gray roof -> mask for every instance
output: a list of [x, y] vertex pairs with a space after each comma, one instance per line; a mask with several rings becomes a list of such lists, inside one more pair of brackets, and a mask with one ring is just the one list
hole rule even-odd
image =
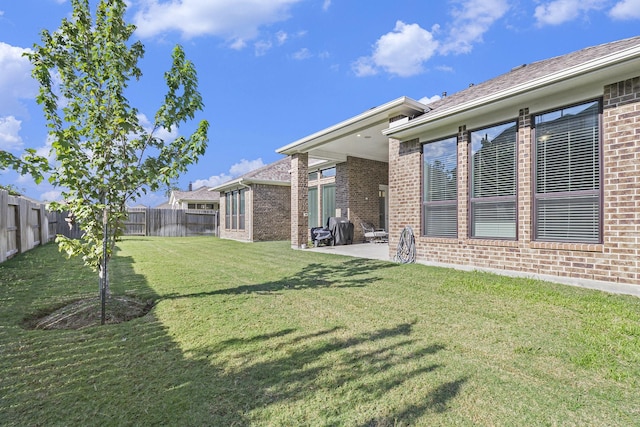
[[187, 201], [219, 201], [219, 193], [208, 191], [209, 187], [204, 186], [192, 191], [173, 191], [173, 195], [176, 200]]
[[291, 160], [288, 156], [274, 162], [249, 172], [237, 178], [233, 179], [213, 188], [211, 192], [218, 192], [225, 191], [251, 184], [283, 185], [290, 185], [291, 179], [290, 174]]
[[567, 54], [519, 66], [504, 74], [445, 97], [427, 105], [434, 111], [451, 108], [461, 104], [499, 92], [557, 72], [591, 61], [618, 51], [634, 47], [640, 45], [640, 36], [586, 48]]
[[290, 182], [290, 157], [287, 156], [277, 161], [254, 170], [243, 175], [240, 178], [247, 182], [269, 181], [280, 182]]

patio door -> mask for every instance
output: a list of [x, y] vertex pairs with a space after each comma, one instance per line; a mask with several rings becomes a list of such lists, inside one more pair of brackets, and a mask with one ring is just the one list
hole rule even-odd
[[388, 185], [379, 185], [379, 227], [384, 229], [388, 231], [388, 213], [389, 209], [388, 204]]

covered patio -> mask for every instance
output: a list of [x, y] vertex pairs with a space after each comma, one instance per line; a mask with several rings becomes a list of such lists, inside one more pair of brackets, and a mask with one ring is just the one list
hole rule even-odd
[[[291, 244], [292, 248], [298, 249], [308, 242], [310, 228], [325, 224], [328, 216], [347, 217], [354, 225], [354, 241], [361, 241], [365, 236], [360, 223], [371, 223], [377, 228], [388, 230], [389, 182], [389, 140], [383, 133], [387, 128], [407, 122], [410, 118], [423, 115], [427, 108], [424, 104], [407, 97], [401, 97], [330, 127], [305, 137], [286, 146], [279, 148], [277, 152], [291, 157]], [[309, 173], [324, 168], [335, 168], [335, 209], [328, 215], [323, 214], [317, 224], [312, 225], [310, 219], [315, 217], [309, 202]], [[383, 248], [387, 248], [387, 255], [382, 259], [388, 259], [388, 245], [380, 245], [374, 252], [382, 252]]]

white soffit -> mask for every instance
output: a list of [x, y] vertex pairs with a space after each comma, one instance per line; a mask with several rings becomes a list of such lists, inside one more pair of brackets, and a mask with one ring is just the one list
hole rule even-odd
[[[276, 150], [278, 153], [289, 155], [299, 153], [311, 152], [315, 149], [320, 153], [335, 153], [338, 147], [352, 137], [358, 138], [358, 134], [362, 139], [373, 139], [380, 140], [382, 130], [388, 127], [389, 118], [402, 114], [410, 116], [422, 114], [427, 107], [419, 102], [407, 97], [402, 97], [387, 103], [371, 109], [361, 114], [303, 138]], [[335, 146], [331, 149], [323, 146], [333, 142]], [[318, 158], [325, 158], [324, 156], [318, 155], [314, 152], [313, 157]], [[337, 150], [337, 153], [344, 154], [344, 150]]]

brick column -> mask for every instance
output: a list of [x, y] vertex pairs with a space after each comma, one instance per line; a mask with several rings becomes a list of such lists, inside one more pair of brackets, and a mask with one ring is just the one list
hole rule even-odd
[[389, 231], [389, 243], [390, 259], [394, 258], [401, 233], [405, 226], [411, 226], [418, 245], [421, 229], [422, 195], [421, 191], [422, 169], [421, 145], [418, 139], [403, 142], [393, 139], [389, 139]]
[[302, 244], [306, 244], [310, 237], [308, 234], [308, 153], [299, 153], [291, 156], [291, 247], [295, 249], [300, 248]]
[[469, 175], [469, 135], [467, 131], [466, 125], [459, 126], [457, 138], [457, 182], [458, 236], [459, 242], [466, 241], [469, 237], [469, 187], [468, 183]]
[[518, 127], [518, 152], [517, 159], [518, 199], [517, 203], [518, 209], [518, 232], [517, 237], [520, 242], [527, 244], [533, 240], [532, 204], [534, 195], [532, 191], [532, 182], [534, 170], [533, 165], [534, 153], [535, 145], [531, 138], [532, 133], [531, 124], [531, 116], [527, 107], [519, 110]]
[[616, 277], [619, 282], [636, 284], [640, 282], [640, 210], [640, 113], [640, 76], [609, 85], [604, 88], [603, 134], [604, 138], [603, 150], [604, 154], [603, 168], [604, 181], [603, 220], [604, 224], [603, 237], [606, 252], [610, 253], [612, 260], [608, 270], [602, 273], [606, 280], [612, 280], [610, 276]]

